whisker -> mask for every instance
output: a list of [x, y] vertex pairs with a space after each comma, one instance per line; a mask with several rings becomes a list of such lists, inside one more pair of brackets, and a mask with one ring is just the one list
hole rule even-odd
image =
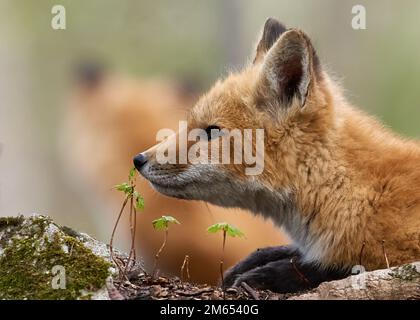
[[211, 220], [211, 223], [215, 223], [215, 218], [213, 213], [209, 207], [209, 204], [206, 202], [204, 202], [206, 209], [207, 207], [207, 212], [210, 216]]

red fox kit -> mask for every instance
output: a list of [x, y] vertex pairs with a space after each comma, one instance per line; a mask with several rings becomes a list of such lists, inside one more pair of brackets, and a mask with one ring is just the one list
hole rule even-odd
[[[245, 173], [246, 165], [237, 163], [223, 164], [200, 163], [164, 164], [157, 162], [157, 155], [162, 144], [181, 146], [177, 141], [180, 133], [135, 157], [134, 162], [139, 171], [156, 190], [166, 195], [183, 199], [198, 199], [226, 207], [238, 207], [271, 219], [288, 233], [294, 242], [293, 246], [261, 249], [228, 271], [225, 285], [239, 284], [244, 281], [253, 286], [282, 292], [299, 290], [314, 286], [325, 280], [344, 277], [353, 266], [361, 264], [368, 270], [386, 267], [388, 260], [391, 267], [420, 258], [420, 144], [400, 138], [383, 127], [374, 119], [353, 107], [345, 100], [338, 86], [324, 70], [307, 35], [299, 30], [286, 28], [274, 19], [268, 19], [253, 62], [242, 71], [216, 83], [212, 89], [201, 98], [189, 114], [188, 129], [201, 128], [207, 131], [219, 129], [264, 129], [264, 169], [261, 174], [249, 176]], [[209, 135], [207, 143], [232, 138], [223, 134]]]

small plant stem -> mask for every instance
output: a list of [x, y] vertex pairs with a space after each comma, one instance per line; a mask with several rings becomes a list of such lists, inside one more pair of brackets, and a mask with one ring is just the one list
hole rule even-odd
[[158, 251], [155, 255], [155, 261], [152, 274], [152, 278], [155, 278], [157, 270], [158, 258], [159, 260], [160, 255], [163, 251], [166, 245], [168, 236], [168, 228], [165, 229], [164, 240], [161, 246]]
[[134, 204], [134, 200], [132, 196], [130, 198], [130, 211], [129, 220], [130, 224], [131, 240], [131, 244], [130, 251], [126, 266], [124, 271], [125, 273], [130, 272], [132, 268], [135, 264], [136, 259], [135, 248], [135, 229], [136, 225], [135, 220], [136, 214]]
[[222, 256], [220, 262], [220, 271], [222, 283], [223, 299], [225, 299], [225, 293], [224, 276], [224, 255], [226, 239], [226, 230], [223, 230], [223, 239], [222, 252]]
[[[130, 197], [130, 201], [129, 216], [130, 231], [131, 235], [131, 240], [133, 240], [133, 227], [132, 223], [133, 217], [132, 219], [133, 205], [133, 197]], [[125, 267], [125, 271], [126, 273], [130, 271], [130, 265], [132, 260], [133, 246], [133, 241], [131, 241], [130, 251], [129, 252], [129, 256]]]
[[129, 199], [129, 195], [127, 195], [123, 203], [121, 208], [117, 219], [114, 225], [109, 245], [111, 258], [115, 263], [117, 266], [120, 272], [120, 274], [124, 274], [124, 272], [119, 262], [115, 257], [113, 249], [113, 243], [115, 235], [116, 230], [119, 224], [119, 222], [120, 220], [125, 207]]
[[388, 270], [390, 267], [389, 261], [385, 250], [385, 240], [382, 240], [382, 246], [383, 252], [385, 259], [387, 267]]
[[135, 240], [136, 236], [137, 216], [137, 211], [134, 205], [133, 210], [134, 211], [133, 218], [133, 227], [134, 225], [133, 232], [132, 245], [133, 251], [133, 255], [135, 262], [136, 260], [136, 255]]
[[359, 256], [359, 265], [362, 266], [362, 263], [363, 253], [366, 243], [367, 242], [363, 241]]
[[181, 281], [184, 281], [184, 270], [186, 270], [187, 279], [189, 280], [190, 279], [189, 266], [189, 257], [190, 256], [186, 255], [185, 256], [183, 263], [181, 267]]

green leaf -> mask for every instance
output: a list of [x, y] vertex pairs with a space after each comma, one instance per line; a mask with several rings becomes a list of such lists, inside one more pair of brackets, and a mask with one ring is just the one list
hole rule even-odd
[[207, 228], [207, 232], [212, 233], [216, 233], [220, 231], [224, 230], [224, 226], [223, 225], [227, 224], [225, 223], [217, 223]]
[[140, 195], [138, 191], [134, 191], [133, 195], [135, 200], [135, 205], [136, 209], [140, 210], [144, 209], [144, 198]]
[[234, 226], [230, 225], [229, 225], [227, 230], [227, 234], [232, 237], [245, 237], [245, 235], [241, 230]]
[[129, 188], [130, 188], [129, 184], [125, 182], [120, 184], [119, 184], [113, 187], [119, 191], [127, 192], [125, 191]]
[[152, 224], [155, 230], [165, 230], [169, 228], [169, 224], [171, 223], [180, 224], [180, 223], [178, 220], [171, 216], [163, 216], [153, 221]]
[[222, 231], [226, 232], [226, 234], [232, 237], [243, 237], [245, 236], [243, 232], [236, 227], [232, 225], [225, 222], [219, 222], [221, 223], [217, 223], [211, 226], [207, 229], [207, 232], [212, 233], [216, 233], [220, 231]]
[[113, 187], [119, 191], [121, 191], [128, 195], [132, 195], [134, 191], [134, 187], [129, 184], [125, 182], [120, 184], [119, 184]]
[[129, 178], [134, 178], [136, 173], [136, 168], [134, 167], [130, 170], [129, 174]]
[[113, 187], [119, 191], [125, 191], [128, 185], [127, 183], [124, 183], [116, 185]]

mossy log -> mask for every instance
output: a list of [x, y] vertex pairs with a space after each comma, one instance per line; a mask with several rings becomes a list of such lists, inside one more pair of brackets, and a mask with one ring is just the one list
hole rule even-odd
[[106, 282], [115, 272], [109, 257], [107, 246], [84, 234], [80, 234], [68, 228], [58, 226], [47, 217], [34, 215], [28, 218], [21, 217], [0, 218], [0, 299], [109, 299]]

